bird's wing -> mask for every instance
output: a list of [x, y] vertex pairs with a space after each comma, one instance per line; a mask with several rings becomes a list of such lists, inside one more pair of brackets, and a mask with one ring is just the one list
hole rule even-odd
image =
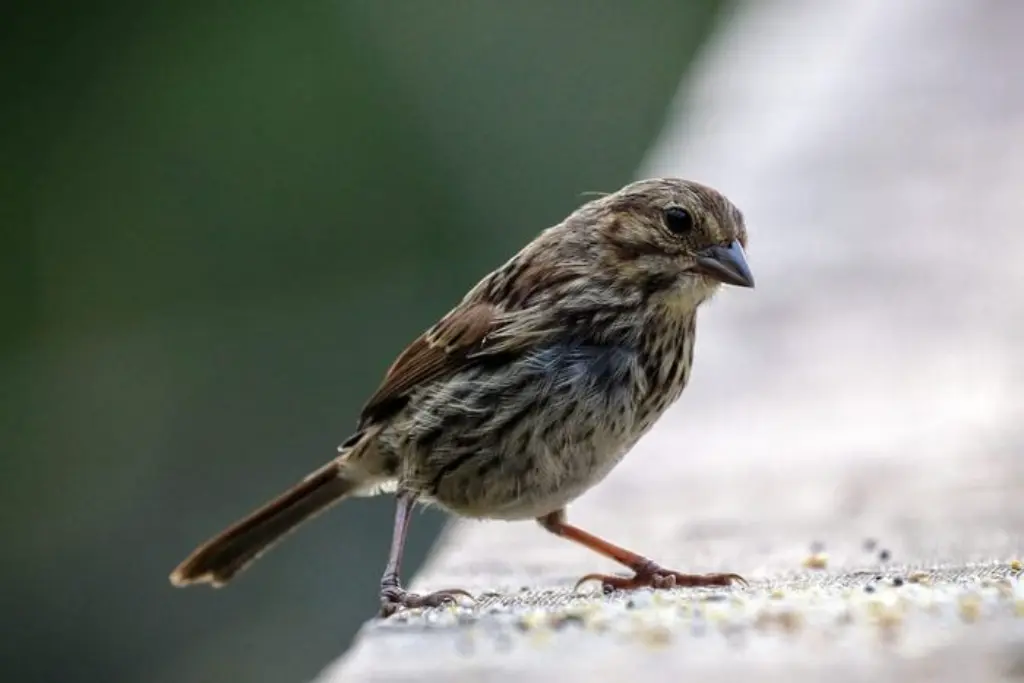
[[519, 353], [555, 333], [557, 329], [544, 307], [530, 307], [509, 311], [499, 304], [478, 296], [468, 298], [410, 344], [397, 358], [388, 370], [381, 384], [365, 405], [360, 417], [360, 427], [386, 419], [404, 407], [410, 393], [418, 387], [482, 360], [500, 355]]

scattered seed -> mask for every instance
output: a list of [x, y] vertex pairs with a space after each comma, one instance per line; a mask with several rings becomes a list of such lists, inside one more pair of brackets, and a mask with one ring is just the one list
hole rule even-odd
[[827, 568], [829, 557], [827, 553], [821, 552], [817, 552], [805, 558], [802, 564], [805, 568], [814, 569], [823, 569]]
[[787, 610], [778, 614], [776, 618], [777, 622], [783, 631], [790, 633], [796, 632], [801, 627], [803, 620], [801, 616], [797, 611]]
[[584, 618], [582, 614], [576, 613], [567, 613], [559, 616], [552, 620], [552, 625], [557, 631], [573, 624], [578, 624], [582, 625], [584, 622]]
[[876, 618], [876, 622], [879, 629], [879, 634], [883, 643], [890, 644], [894, 643], [897, 639], [900, 633], [899, 628], [902, 625], [903, 619], [902, 615], [896, 610], [888, 609], [880, 612]]
[[981, 602], [976, 595], [963, 595], [959, 601], [959, 612], [961, 617], [965, 622], [972, 623], [976, 621], [980, 615], [981, 609]]
[[650, 648], [659, 649], [670, 644], [672, 640], [672, 633], [667, 627], [659, 625], [643, 630], [640, 634], [640, 640]]
[[534, 610], [521, 616], [517, 623], [517, 627], [523, 631], [534, 631], [546, 627], [549, 623], [548, 614], [542, 610]]
[[907, 578], [910, 583], [921, 584], [926, 584], [930, 583], [931, 579], [930, 575], [926, 572], [922, 571], [916, 571]]

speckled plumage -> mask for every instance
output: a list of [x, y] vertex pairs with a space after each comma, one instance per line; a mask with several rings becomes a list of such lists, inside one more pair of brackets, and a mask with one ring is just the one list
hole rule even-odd
[[404, 412], [392, 419], [376, 438], [374, 450], [394, 456], [396, 483], [421, 493], [421, 497], [463, 516], [514, 520], [536, 518], [566, 505], [604, 477], [679, 395], [687, 382], [693, 354], [695, 319], [692, 315], [594, 335], [590, 324], [505, 361], [499, 373], [485, 365], [466, 369], [416, 390]]
[[[516, 334], [533, 336], [529, 343], [478, 357], [476, 361], [416, 386], [401, 409], [387, 415], [384, 427], [353, 457], [384, 482], [381, 487], [402, 486], [455, 513], [479, 518], [530, 519], [561, 508], [603, 478], [680, 394], [688, 379], [693, 356], [696, 307], [712, 295], [719, 283], [688, 271], [688, 264], [679, 257], [679, 240], [648, 229], [652, 198], [703, 207], [706, 234], [720, 241], [746, 238], [741, 214], [721, 195], [703, 186], [655, 180], [630, 185], [624, 190], [589, 203], [546, 232], [476, 286], [446, 320], [474, 307], [494, 305], [512, 321], [513, 332], [493, 331], [517, 343]], [[366, 428], [380, 419], [373, 400], [362, 418]]]
[[[678, 179], [653, 179], [633, 183], [617, 192], [586, 203], [560, 223], [544, 231], [507, 262], [482, 279], [450, 312], [405, 349], [361, 412], [356, 432], [339, 447], [339, 457], [285, 494], [197, 550], [171, 577], [177, 583], [226, 581], [290, 528], [342, 497], [398, 490], [401, 501], [395, 541], [405, 534], [402, 502], [430, 502], [460, 516], [511, 520], [537, 518], [548, 529], [589, 546], [604, 541], [573, 537], [564, 519], [564, 507], [605, 477], [676, 399], [688, 382], [693, 359], [697, 310], [724, 283], [753, 286], [743, 255], [747, 237], [742, 215], [723, 195], [703, 185]], [[398, 587], [396, 561], [391, 596], [408, 597]]]

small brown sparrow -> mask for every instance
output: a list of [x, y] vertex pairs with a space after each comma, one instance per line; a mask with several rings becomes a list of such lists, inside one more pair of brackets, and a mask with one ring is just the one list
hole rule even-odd
[[472, 288], [458, 305], [400, 353], [361, 412], [355, 432], [341, 444], [334, 459], [273, 500], [199, 547], [171, 575], [172, 584], [224, 584], [289, 531], [341, 499], [395, 492], [397, 507], [391, 552], [381, 582], [382, 616], [404, 607], [440, 605], [468, 592], [455, 589], [417, 596], [402, 589], [399, 572], [411, 510], [417, 502], [433, 504], [461, 517], [506, 520], [535, 519], [547, 531], [582, 545], [631, 569], [633, 577], [590, 574], [579, 581], [598, 580], [606, 590], [654, 587], [727, 585], [743, 579], [735, 574], [692, 575], [669, 570], [640, 555], [595, 536], [567, 522], [565, 506], [603, 479], [678, 397], [688, 382], [693, 358], [697, 309], [724, 283], [744, 287], [755, 285], [744, 254], [747, 236], [741, 212], [719, 192], [694, 182], [669, 178], [643, 180], [584, 204], [560, 223], [548, 229]]

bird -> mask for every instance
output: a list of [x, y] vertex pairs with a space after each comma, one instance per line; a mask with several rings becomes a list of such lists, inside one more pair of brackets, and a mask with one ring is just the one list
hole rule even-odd
[[344, 499], [394, 494], [396, 506], [392, 543], [380, 584], [380, 618], [410, 608], [439, 606], [474, 596], [458, 587], [419, 595], [403, 588], [400, 568], [411, 515], [417, 505], [433, 505], [457, 517], [480, 520], [535, 521], [547, 532], [576, 543], [631, 570], [632, 576], [587, 573], [576, 585], [598, 580], [604, 591], [746, 584], [738, 573], [689, 574], [662, 567], [650, 559], [568, 523], [567, 506], [606, 477], [685, 390], [693, 365], [697, 310], [725, 285], [753, 289], [754, 280], [746, 255], [748, 237], [743, 214], [724, 194], [706, 185], [681, 178], [661, 177], [633, 181], [619, 190], [585, 202], [558, 223], [540, 232], [516, 254], [477, 282], [456, 305], [399, 353], [358, 415], [357, 425], [329, 462], [195, 549], [170, 575], [172, 585], [206, 584], [223, 586], [296, 527]]

